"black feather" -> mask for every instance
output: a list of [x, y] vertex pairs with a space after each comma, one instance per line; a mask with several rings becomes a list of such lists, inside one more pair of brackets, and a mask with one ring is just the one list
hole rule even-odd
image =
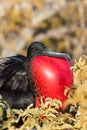
[[25, 60], [26, 62], [26, 57], [25, 57], [21, 55], [17, 55], [17, 56], [8, 57], [4, 58], [0, 58], [0, 93], [3, 99], [4, 100], [8, 102], [12, 108], [23, 108], [23, 109], [27, 107], [29, 104], [34, 103], [34, 97], [31, 93], [31, 92], [28, 81], [28, 77], [27, 72], [24, 66]]
[[4, 58], [0, 58], [0, 87], [6, 86], [5, 85], [16, 73], [22, 71], [20, 70], [24, 70], [24, 62], [26, 58], [23, 56], [20, 55], [16, 56], [8, 57]]

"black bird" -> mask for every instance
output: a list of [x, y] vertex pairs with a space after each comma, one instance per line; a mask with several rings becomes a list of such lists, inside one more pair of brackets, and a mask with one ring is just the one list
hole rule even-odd
[[31, 63], [33, 58], [37, 56], [43, 55], [46, 56], [59, 57], [63, 57], [67, 59], [69, 59], [69, 56], [67, 54], [63, 53], [56, 53], [48, 50], [43, 43], [35, 42], [33, 42], [29, 47], [27, 52], [27, 56], [26, 57], [21, 55], [12, 56], [10, 57], [0, 58], [0, 93], [3, 99], [4, 100], [8, 102], [12, 108], [26, 108], [29, 104], [33, 103], [34, 105], [35, 101], [36, 92], [35, 89], [35, 83], [32, 76], [31, 71]]

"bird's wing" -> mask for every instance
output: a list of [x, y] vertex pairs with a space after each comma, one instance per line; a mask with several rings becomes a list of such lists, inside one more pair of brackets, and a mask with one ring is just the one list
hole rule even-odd
[[12, 89], [17, 89], [21, 88], [19, 89], [23, 88], [24, 83], [25, 83], [25, 87], [27, 86], [28, 82], [27, 78], [27, 74], [24, 68], [24, 63], [26, 59], [27, 58], [21, 55], [17, 55], [17, 56], [8, 57], [4, 58], [0, 58], [0, 87], [6, 88], [4, 87], [6, 86], [7, 88], [7, 86], [11, 88]]

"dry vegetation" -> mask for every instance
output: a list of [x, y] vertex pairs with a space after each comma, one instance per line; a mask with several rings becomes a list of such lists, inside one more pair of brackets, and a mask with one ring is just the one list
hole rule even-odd
[[4, 0], [6, 1], [1, 0], [0, 3], [0, 56], [6, 56], [13, 55], [17, 53], [21, 53], [25, 55], [26, 49], [31, 42], [36, 40], [39, 41], [43, 42], [51, 49], [52, 49], [56, 51], [66, 52], [70, 54], [72, 58], [72, 59], [76, 59], [82, 55], [82, 54], [86, 54], [87, 50], [87, 1], [85, 0], [53, 0], [25, 0], [17, 0], [13, 1], [9, 0]]

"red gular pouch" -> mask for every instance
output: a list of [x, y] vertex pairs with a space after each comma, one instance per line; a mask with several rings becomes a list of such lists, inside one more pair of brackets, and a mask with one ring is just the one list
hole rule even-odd
[[40, 99], [41, 97], [45, 97], [45, 98], [49, 97], [53, 99], [57, 99], [61, 101], [63, 103], [67, 100], [69, 91], [68, 92], [67, 90], [67, 94], [65, 94], [65, 91], [68, 87], [68, 91], [72, 87], [73, 81], [73, 73], [71, 69], [70, 70], [71, 65], [69, 61], [65, 58], [54, 57], [44, 56], [36, 56], [36, 57], [32, 59], [31, 66], [32, 77], [33, 77], [36, 87], [36, 90], [38, 93], [36, 97], [35, 106], [38, 107], [39, 107], [40, 103]]

